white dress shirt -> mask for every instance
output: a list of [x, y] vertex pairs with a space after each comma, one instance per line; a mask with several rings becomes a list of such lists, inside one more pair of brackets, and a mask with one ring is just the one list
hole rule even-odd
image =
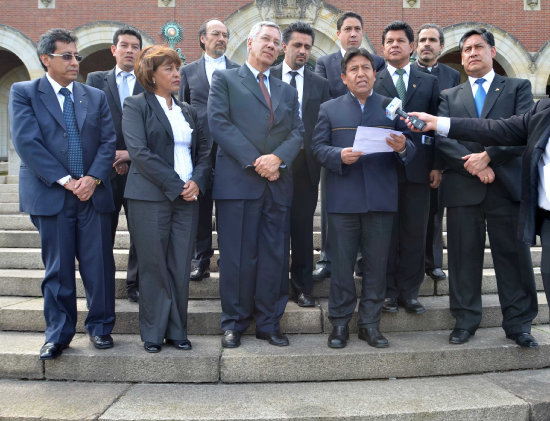
[[[125, 72], [130, 74], [127, 78], [128, 89], [129, 95], [132, 95], [133, 93], [136, 81], [136, 76], [135, 78], [134, 70], [130, 71], [132, 72]], [[117, 88], [119, 88], [123, 78], [122, 72], [124, 71], [117, 66], [116, 65], [115, 70]]]
[[173, 101], [170, 109], [165, 98], [155, 95], [158, 101], [165, 113], [170, 123], [174, 138], [174, 169], [177, 173], [182, 181], [186, 182], [191, 178], [193, 171], [193, 165], [191, 155], [192, 130], [185, 118], [180, 107]]
[[[550, 183], [547, 184], [544, 175], [544, 169], [546, 166], [546, 171], [550, 173], [550, 138], [549, 138], [544, 151], [539, 161], [538, 166], [539, 179], [538, 188], [538, 206], [546, 210], [550, 211]], [[550, 179], [550, 175], [548, 176]]]
[[304, 66], [297, 70], [291, 69], [285, 61], [283, 61], [282, 70], [282, 80], [287, 83], [290, 84], [292, 76], [289, 72], [295, 71], [298, 73], [295, 78], [296, 84], [296, 88], [298, 92], [298, 98], [300, 105], [299, 111], [300, 119], [302, 116], [302, 103], [304, 84]]
[[[48, 81], [49, 81], [55, 93], [62, 112], [65, 99], [65, 96], [64, 96], [58, 92], [64, 87], [57, 83], [47, 72], [46, 75]], [[55, 181], [62, 186], [63, 186], [72, 178], [68, 173], [67, 175]], [[73, 86], [73, 81], [65, 87], [71, 92], [71, 98], [74, 103]]]
[[[396, 72], [397, 68], [393, 67], [391, 64], [387, 63], [386, 66], [389, 73], [391, 75], [394, 86], [396, 86], [399, 76]], [[408, 85], [410, 74], [410, 63], [409, 63], [404, 67], [403, 68], [405, 71], [403, 75], [403, 79], [406, 91], [408, 89]]]
[[205, 53], [204, 55], [205, 65], [205, 69], [209, 85], [211, 84], [212, 76], [215, 70], [226, 70], [226, 59], [224, 55], [218, 58], [213, 58]]
[[[486, 79], [485, 80], [482, 85], [486, 93], [487, 94], [495, 76], [495, 72], [492, 68], [487, 74], [482, 77], [482, 78]], [[468, 78], [472, 91], [472, 92], [474, 99], [479, 86], [476, 82], [479, 78], [468, 76]]]
[[[271, 97], [269, 78], [270, 73], [270, 69], [269, 69], [262, 73], [265, 75], [264, 82], [265, 85]], [[253, 74], [255, 78], [258, 82], [259, 84], [258, 75], [260, 71], [256, 69], [246, 61], [245, 63], [250, 70]]]

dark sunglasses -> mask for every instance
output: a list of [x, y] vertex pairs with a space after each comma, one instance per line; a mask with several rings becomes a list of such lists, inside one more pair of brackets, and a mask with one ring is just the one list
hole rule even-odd
[[58, 54], [50, 53], [49, 56], [56, 57], [60, 57], [65, 61], [70, 61], [74, 58], [73, 57], [75, 58], [77, 62], [81, 62], [83, 59], [83, 57], [81, 55], [69, 53]]

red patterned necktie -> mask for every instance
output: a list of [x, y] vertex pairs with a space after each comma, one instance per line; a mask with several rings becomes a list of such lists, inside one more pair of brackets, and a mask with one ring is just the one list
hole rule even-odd
[[258, 75], [259, 85], [270, 111], [270, 124], [272, 127], [274, 118], [271, 99], [270, 95], [265, 85], [264, 80], [265, 75], [261, 72]]

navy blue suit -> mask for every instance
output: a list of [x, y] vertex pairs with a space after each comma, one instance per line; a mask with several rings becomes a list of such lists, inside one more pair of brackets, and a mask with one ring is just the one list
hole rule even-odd
[[[222, 307], [222, 330], [245, 331], [254, 316], [257, 332], [273, 332], [279, 330], [279, 323], [288, 299], [288, 265], [290, 221], [290, 211], [293, 189], [291, 165], [300, 148], [304, 130], [299, 114], [299, 103], [296, 89], [270, 75], [269, 81], [274, 123], [270, 126], [270, 111], [256, 79], [246, 64], [239, 68], [214, 72], [207, 107], [210, 132], [218, 147], [213, 192], [218, 214], [218, 228], [220, 257], [220, 292]], [[252, 165], [259, 156], [274, 153], [287, 166], [279, 168], [280, 176], [277, 181], [269, 181], [256, 173]]]
[[46, 324], [46, 342], [69, 344], [76, 330], [75, 256], [79, 261], [79, 269], [86, 289], [89, 312], [84, 325], [91, 336], [110, 334], [115, 320], [114, 303], [114, 263], [110, 234], [110, 214], [114, 209], [110, 181], [110, 176], [115, 150], [115, 133], [105, 94], [99, 90], [73, 82], [74, 109], [81, 140], [84, 174], [99, 178], [102, 182], [95, 190], [90, 200], [83, 202], [55, 181], [69, 174], [67, 157], [68, 147], [65, 121], [56, 94], [45, 75], [42, 79], [13, 84], [10, 93], [9, 110], [13, 143], [21, 159], [19, 183], [21, 211], [29, 213], [41, 236], [42, 256], [46, 271], [42, 286]]
[[[329, 304], [329, 318], [334, 326], [348, 324], [356, 305], [356, 295], [353, 271], [356, 255], [360, 246], [363, 258], [363, 284], [359, 308], [359, 327], [378, 327], [386, 286], [386, 268], [394, 215], [398, 208], [398, 168], [414, 158], [416, 148], [409, 138], [410, 133], [401, 120], [388, 120], [382, 105], [383, 97], [374, 92], [367, 100], [363, 112], [357, 99], [349, 93], [321, 105], [318, 122], [315, 128], [312, 146], [314, 154], [327, 171], [326, 188], [329, 239], [334, 246]], [[342, 164], [341, 149], [353, 146], [357, 126], [384, 127], [404, 132], [408, 137], [404, 162], [395, 152], [365, 155], [352, 165]]]
[[[181, 80], [179, 92], [179, 100], [190, 104], [196, 111], [201, 124], [203, 133], [208, 141], [211, 148], [211, 155], [212, 171], [215, 167], [215, 159], [217, 150], [217, 146], [213, 141], [209, 130], [207, 114], [207, 104], [210, 86], [208, 80], [205, 67], [205, 56], [185, 66], [182, 66], [180, 70]], [[203, 271], [209, 269], [210, 259], [214, 252], [212, 246], [212, 215], [213, 209], [212, 186], [209, 182], [205, 191], [200, 193], [199, 200], [199, 219], [197, 236], [193, 259], [193, 263], [195, 267], [199, 266]], [[240, 66], [226, 58], [226, 69], [234, 68]]]

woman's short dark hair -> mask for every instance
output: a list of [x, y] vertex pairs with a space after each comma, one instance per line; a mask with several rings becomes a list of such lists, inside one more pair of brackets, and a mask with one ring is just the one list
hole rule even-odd
[[140, 84], [149, 92], [153, 93], [155, 90], [155, 85], [153, 82], [153, 74], [162, 64], [174, 64], [179, 68], [181, 65], [181, 59], [176, 51], [166, 46], [160, 45], [152, 45], [142, 50], [137, 57], [134, 69], [136, 77]]

